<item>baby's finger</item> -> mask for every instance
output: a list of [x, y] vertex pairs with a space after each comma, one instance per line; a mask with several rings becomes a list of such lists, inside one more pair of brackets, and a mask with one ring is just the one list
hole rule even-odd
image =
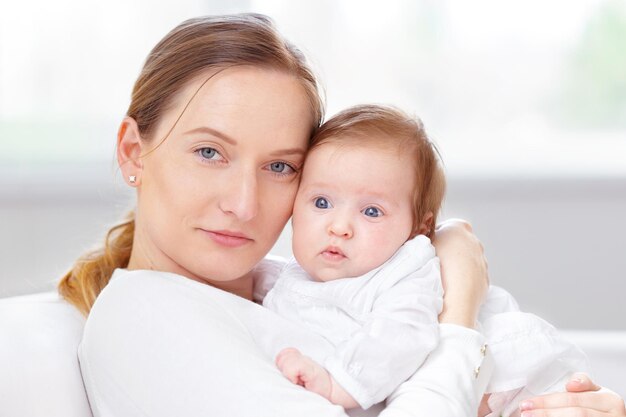
[[296, 361], [287, 361], [282, 363], [282, 367], [279, 368], [282, 374], [291, 382], [299, 385], [303, 385], [302, 376], [301, 370]]
[[286, 363], [295, 357], [300, 356], [300, 352], [294, 348], [287, 348], [280, 351], [276, 357], [275, 362], [278, 368], [282, 370], [282, 368], [286, 366]]
[[297, 372], [293, 372], [293, 370], [289, 369], [284, 369], [286, 370], [282, 370], [282, 373], [291, 383], [298, 384], [299, 380], [299, 376]]

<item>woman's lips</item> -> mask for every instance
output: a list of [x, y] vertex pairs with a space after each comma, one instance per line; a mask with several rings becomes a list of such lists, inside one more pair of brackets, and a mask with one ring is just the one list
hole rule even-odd
[[239, 232], [224, 230], [206, 230], [202, 229], [202, 231], [210, 237], [213, 241], [222, 246], [233, 248], [243, 246], [254, 241], [250, 238], [244, 234]]

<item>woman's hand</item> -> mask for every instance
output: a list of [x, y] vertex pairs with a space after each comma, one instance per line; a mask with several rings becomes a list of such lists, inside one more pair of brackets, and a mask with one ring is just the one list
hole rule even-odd
[[550, 394], [532, 398], [520, 403], [521, 417], [556, 417], [575, 416], [598, 417], [626, 417], [626, 411], [623, 399], [618, 395], [593, 383], [586, 374], [574, 374], [566, 386], [567, 392]]
[[445, 291], [443, 310], [439, 317], [440, 323], [451, 323], [473, 328], [475, 324], [479, 308], [484, 298], [488, 288], [487, 262], [484, 256], [483, 246], [473, 233], [471, 225], [465, 221], [453, 218], [442, 223], [436, 228], [433, 244], [441, 263], [442, 282]]

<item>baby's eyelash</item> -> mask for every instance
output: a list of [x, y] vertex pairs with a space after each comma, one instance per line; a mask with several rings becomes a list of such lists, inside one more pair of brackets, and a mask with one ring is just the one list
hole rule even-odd
[[385, 215], [385, 213], [381, 208], [374, 206], [368, 206], [361, 211], [365, 216], [373, 218], [377, 218], [381, 217]]

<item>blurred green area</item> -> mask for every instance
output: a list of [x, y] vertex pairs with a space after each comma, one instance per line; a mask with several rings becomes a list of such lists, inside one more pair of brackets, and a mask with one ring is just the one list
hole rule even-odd
[[562, 72], [564, 78], [557, 95], [558, 109], [554, 115], [557, 121], [574, 128], [611, 129], [626, 127], [626, 8], [623, 1], [605, 1], [589, 20], [581, 38], [570, 55]]

